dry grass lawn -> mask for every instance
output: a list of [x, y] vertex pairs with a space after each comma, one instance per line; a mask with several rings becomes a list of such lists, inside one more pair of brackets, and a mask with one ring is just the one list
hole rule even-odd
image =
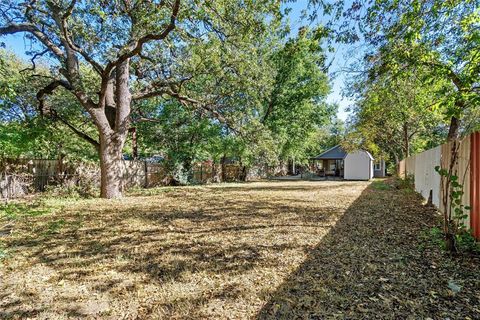
[[[47, 201], [41, 206], [49, 212], [0, 218], [0, 238], [6, 254], [0, 262], [0, 318], [70, 319], [83, 318], [124, 319], [177, 319], [340, 318], [415, 318], [419, 316], [473, 318], [479, 314], [479, 271], [469, 273], [470, 263], [479, 263], [474, 256], [459, 262], [446, 257], [437, 247], [422, 246], [422, 232], [439, 221], [432, 210], [424, 209], [415, 195], [395, 190], [378, 190], [363, 182], [321, 182], [283, 181], [189, 187], [167, 188], [138, 192], [120, 200]], [[460, 293], [452, 293], [444, 276], [446, 271], [462, 289]]]

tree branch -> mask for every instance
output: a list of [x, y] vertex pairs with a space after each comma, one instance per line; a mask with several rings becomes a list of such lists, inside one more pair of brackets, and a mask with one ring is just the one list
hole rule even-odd
[[[54, 90], [60, 86], [70, 91], [73, 90], [69, 83], [63, 80], [54, 80], [48, 85], [37, 93], [37, 99], [39, 100], [39, 104], [40, 114], [43, 115], [44, 111], [44, 95], [52, 94]], [[53, 119], [57, 119], [63, 123], [79, 136], [99, 149], [99, 143], [94, 139], [89, 136], [83, 132], [82, 132], [76, 128], [70, 123], [65, 119], [59, 116], [53, 109], [51, 113], [53, 118]]]
[[86, 61], [90, 63], [95, 70], [102, 76], [103, 69], [101, 65], [81, 48], [76, 45], [70, 37], [68, 29], [67, 20], [73, 12], [74, 7], [76, 3], [76, 0], [72, 0], [72, 1], [66, 11], [61, 17], [61, 23], [63, 34], [65, 41], [71, 49], [79, 53]]
[[44, 51], [36, 53], [30, 60], [33, 66], [25, 68], [21, 70], [20, 69], [20, 73], [24, 72], [28, 70], [33, 71], [36, 69], [35, 59], [39, 57], [44, 55], [45, 54], [50, 51], [48, 48], [44, 50]]
[[38, 101], [39, 101], [39, 106], [40, 114], [43, 115], [44, 113], [44, 106], [45, 108], [44, 100], [44, 96], [50, 94], [52, 94], [55, 89], [60, 86], [61, 86], [70, 91], [72, 90], [72, 88], [69, 83], [63, 80], [54, 80], [49, 84], [38, 92], [36, 96]]
[[15, 34], [15, 33], [26, 32], [30, 33], [33, 35], [48, 48], [57, 56], [62, 60], [65, 58], [63, 50], [62, 50], [56, 45], [42, 32], [35, 26], [32, 24], [25, 23], [23, 24], [12, 24], [4, 27], [0, 27], [0, 35]]
[[159, 96], [166, 94], [172, 96], [175, 92], [179, 92], [185, 82], [192, 79], [192, 77], [188, 77], [177, 81], [159, 81], [155, 82], [147, 88], [133, 95], [132, 96], [132, 100], [140, 100], [147, 99], [152, 97]]
[[165, 39], [168, 35], [175, 27], [176, 19], [179, 11], [180, 5], [180, 0], [175, 0], [172, 9], [172, 13], [170, 17], [170, 22], [161, 33], [157, 34], [148, 34], [132, 42], [127, 46], [126, 51], [122, 54], [120, 54], [117, 60], [109, 62], [105, 68], [103, 77], [108, 77], [111, 71], [117, 66], [126, 60], [134, 56], [139, 54], [142, 50], [144, 44], [150, 41], [157, 40], [161, 40]]
[[81, 138], [85, 140], [91, 144], [96, 148], [98, 149], [100, 146], [99, 142], [91, 137], [85, 133], [81, 131], [75, 127], [65, 119], [59, 116], [55, 112], [55, 119], [57, 119], [64, 124], [69, 128], [76, 134]]

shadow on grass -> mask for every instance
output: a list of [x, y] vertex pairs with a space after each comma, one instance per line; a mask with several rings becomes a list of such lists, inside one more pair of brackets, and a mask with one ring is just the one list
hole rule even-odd
[[[269, 187], [245, 184], [221, 187], [177, 189], [164, 193], [158, 198], [140, 197], [137, 203], [111, 202], [88, 207], [83, 213], [76, 209], [68, 210], [49, 219], [38, 217], [25, 227], [26, 236], [18, 236], [8, 240], [8, 247], [21, 252], [31, 264], [41, 264], [53, 271], [48, 283], [66, 283], [72, 286], [73, 297], [68, 297], [57, 287], [56, 305], [48, 305], [50, 315], [63, 312], [71, 316], [86, 317], [102, 315], [102, 302], [93, 302], [91, 307], [79, 306], [75, 294], [88, 287], [91, 296], [106, 294], [121, 305], [153, 286], [152, 293], [148, 293], [137, 317], [209, 318], [209, 314], [202, 313], [206, 306], [216, 301], [259, 306], [249, 315], [262, 319], [320, 318], [337, 316], [341, 318], [383, 318], [387, 315], [424, 314], [439, 312], [437, 304], [447, 299], [444, 281], [434, 274], [441, 268], [440, 258], [419, 248], [418, 233], [436, 222], [433, 214], [420, 207], [418, 198], [391, 190], [378, 190], [370, 186], [346, 209], [340, 205], [358, 196], [352, 189], [360, 183], [302, 184], [286, 182], [273, 184]], [[34, 310], [42, 310], [36, 302], [44, 294], [39, 290], [16, 301], [0, 302], [0, 309], [9, 309], [0, 315], [7, 318], [34, 316]], [[304, 252], [308, 255], [294, 273], [288, 274], [290, 265], [297, 265]], [[285, 280], [277, 287], [272, 278], [276, 273]], [[326, 199], [323, 192], [334, 190], [330, 197], [339, 199]], [[433, 299], [429, 294], [433, 287], [439, 295]], [[230, 315], [234, 310], [224, 309], [224, 316]], [[38, 309], [25, 309], [25, 305], [32, 305]], [[454, 304], [459, 305], [456, 297], [450, 298]], [[262, 310], [258, 301], [265, 302]], [[245, 318], [246, 312], [237, 314]], [[269, 199], [266, 194], [275, 194]]]
[[[48, 279], [49, 283], [70, 283], [73, 291], [89, 285], [92, 292], [116, 295], [119, 290], [135, 291], [139, 287], [153, 285], [159, 287], [169, 284], [178, 284], [196, 277], [212, 282], [217, 278], [225, 280], [222, 287], [212, 292], [186, 298], [176, 297], [174, 302], [157, 301], [155, 305], [162, 305], [174, 315], [183, 304], [188, 304], [187, 310], [194, 310], [207, 303], [217, 299], [235, 300], [245, 288], [228, 282], [233, 278], [248, 274], [254, 274], [257, 269], [276, 269], [279, 260], [286, 254], [308, 250], [316, 241], [318, 230], [330, 228], [340, 209], [335, 205], [310, 207], [316, 202], [315, 194], [325, 189], [320, 185], [311, 186], [298, 184], [278, 183], [269, 188], [252, 184], [206, 188], [175, 188], [158, 196], [132, 198], [137, 202], [130, 203], [128, 198], [118, 201], [93, 203], [82, 209], [65, 207], [65, 211], [46, 217], [32, 217], [27, 223], [16, 226], [18, 235], [10, 238], [6, 241], [13, 256], [22, 254], [32, 265], [40, 264], [46, 267], [52, 275], [38, 275]], [[34, 301], [42, 296], [41, 289], [36, 293], [33, 287], [29, 296], [13, 301], [0, 302], [4, 317], [19, 317], [22, 308], [26, 305], [38, 306]], [[54, 286], [59, 302], [54, 306], [56, 314], [63, 312], [78, 317], [82, 312], [86, 316], [92, 315], [78, 306], [58, 288]], [[116, 278], [101, 272], [105, 268], [117, 275], [127, 275], [123, 278]], [[24, 309], [24, 316], [31, 316], [34, 309]], [[135, 284], [124, 289], [126, 280]], [[38, 283], [38, 288], [44, 287], [46, 283]]]
[[[415, 194], [392, 190], [382, 180], [371, 184], [347, 210], [329, 232], [308, 255], [306, 259], [270, 297], [267, 302], [257, 314], [256, 319], [367, 319], [478, 318], [480, 301], [477, 294], [480, 275], [474, 267], [480, 260], [456, 259], [447, 256], [436, 247], [425, 246], [425, 239], [421, 239], [420, 235], [430, 228], [438, 224], [439, 220], [433, 208], [427, 208], [422, 205], [422, 199]], [[453, 293], [448, 286], [448, 281], [454, 278], [462, 287], [462, 292]]]

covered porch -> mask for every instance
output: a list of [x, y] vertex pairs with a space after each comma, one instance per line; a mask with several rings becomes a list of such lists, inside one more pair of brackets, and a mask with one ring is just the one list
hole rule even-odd
[[344, 160], [346, 153], [340, 146], [336, 146], [316, 156], [311, 158], [310, 169], [313, 172], [322, 177], [339, 177], [343, 178], [344, 174]]

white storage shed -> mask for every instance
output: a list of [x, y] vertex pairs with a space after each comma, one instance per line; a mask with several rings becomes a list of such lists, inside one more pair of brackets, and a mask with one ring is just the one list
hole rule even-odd
[[346, 154], [344, 161], [344, 180], [371, 180], [374, 176], [374, 159], [370, 153], [366, 151], [362, 150], [359, 150]]

